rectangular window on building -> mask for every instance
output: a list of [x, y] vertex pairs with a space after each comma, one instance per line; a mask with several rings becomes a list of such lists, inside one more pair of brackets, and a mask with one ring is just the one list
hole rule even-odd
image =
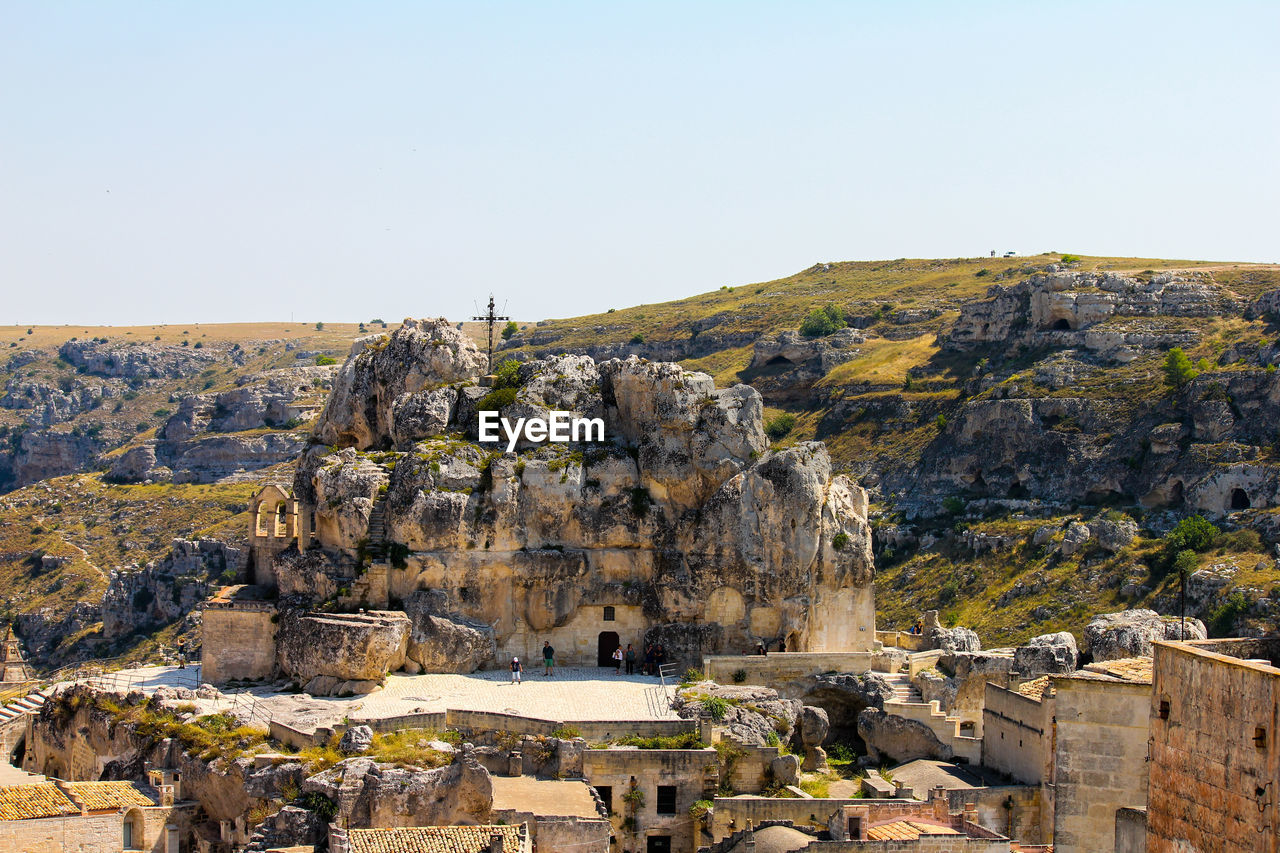
[[600, 797], [605, 807], [607, 813], [613, 815], [612, 790], [612, 786], [595, 786], [596, 790]]
[[603, 609], [603, 621], [609, 622], [614, 621], [616, 617], [615, 612], [615, 608], [612, 606], [605, 606]]
[[657, 786], [657, 793], [656, 812], [661, 815], [672, 815], [676, 814], [677, 786]]

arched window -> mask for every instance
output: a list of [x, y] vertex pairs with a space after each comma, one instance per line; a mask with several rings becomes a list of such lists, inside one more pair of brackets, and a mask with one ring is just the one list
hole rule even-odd
[[123, 850], [144, 850], [144, 824], [141, 812], [136, 809], [131, 809], [124, 817], [122, 830]]
[[265, 501], [258, 504], [255, 515], [256, 515], [255, 532], [257, 536], [267, 536], [271, 535], [273, 519], [273, 508]]
[[283, 501], [277, 506], [275, 516], [276, 516], [275, 533], [276, 536], [285, 536], [287, 533], [287, 506]]

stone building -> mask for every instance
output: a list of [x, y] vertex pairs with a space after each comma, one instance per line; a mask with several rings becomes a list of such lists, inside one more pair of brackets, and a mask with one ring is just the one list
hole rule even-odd
[[1114, 853], [1117, 821], [1126, 821], [1122, 810], [1145, 807], [1147, 799], [1147, 759], [1152, 671], [1150, 658], [1131, 658], [1091, 664], [1071, 675], [1052, 676], [1054, 732], [1053, 737], [1053, 840], [1055, 853]]
[[[812, 441], [772, 452], [764, 434], [762, 397], [748, 385], [718, 390], [708, 375], [635, 358], [597, 363], [585, 356], [562, 356], [524, 363], [504, 389], [479, 385], [485, 359], [468, 339], [443, 320], [408, 321], [393, 333], [358, 342], [339, 374], [291, 489], [269, 485], [253, 501], [253, 584], [290, 605], [280, 611], [274, 637], [261, 630], [248, 640], [262, 647], [251, 658], [275, 658], [275, 673], [296, 678], [315, 661], [297, 661], [295, 651], [311, 656], [315, 645], [287, 643], [305, 609], [322, 607], [333, 632], [346, 622], [363, 637], [370, 629], [353, 617], [359, 610], [404, 612], [408, 620], [388, 620], [376, 645], [390, 649], [382, 672], [347, 666], [355, 674], [321, 673], [343, 681], [374, 681], [389, 670], [466, 672], [504, 664], [511, 656], [533, 659], [549, 641], [564, 665], [608, 665], [617, 646], [662, 644], [669, 662], [695, 666], [704, 654], [739, 653], [761, 644], [808, 652], [867, 652], [876, 646], [867, 494], [833, 469], [824, 444]], [[519, 427], [515, 447], [479, 441], [477, 412], [498, 410], [504, 419], [548, 418], [557, 412], [604, 422], [604, 441], [532, 442]], [[209, 638], [234, 634], [240, 608], [234, 604], [205, 610], [205, 670], [229, 679], [252, 674], [218, 658], [227, 647]]]
[[60, 853], [73, 850], [79, 853], [118, 853], [122, 851], [147, 851], [151, 853], [179, 853], [181, 835], [189, 820], [181, 816], [176, 823], [172, 790], [156, 789], [126, 781], [84, 782], [45, 781], [36, 783], [0, 787], [0, 850], [27, 853]]
[[[1158, 853], [1192, 850], [1220, 853], [1274, 853], [1280, 849], [1280, 749], [1277, 745], [1277, 727], [1280, 723], [1280, 638], [1156, 642], [1150, 705], [1150, 766], [1146, 816], [1146, 846], [1130, 848]], [[1140, 825], [1131, 834], [1141, 837]]]
[[353, 829], [349, 830], [330, 828], [329, 849], [333, 853], [532, 853], [533, 847], [530, 835], [525, 825], [480, 825]]

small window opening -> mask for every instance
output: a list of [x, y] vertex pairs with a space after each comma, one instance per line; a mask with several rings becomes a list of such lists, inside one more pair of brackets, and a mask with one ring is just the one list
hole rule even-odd
[[615, 606], [605, 606], [603, 609], [603, 621], [611, 622], [616, 620]]
[[666, 815], [671, 815], [676, 813], [676, 802], [677, 790], [676, 786], [657, 786], [657, 797], [656, 810], [657, 814]]

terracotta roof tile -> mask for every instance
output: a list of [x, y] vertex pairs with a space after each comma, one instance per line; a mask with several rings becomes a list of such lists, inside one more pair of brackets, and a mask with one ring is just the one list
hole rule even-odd
[[1043, 701], [1046, 695], [1051, 696], [1054, 694], [1051, 679], [1046, 675], [1023, 683], [1017, 687], [1017, 692], [1023, 696], [1038, 701]]
[[118, 810], [134, 806], [156, 806], [157, 801], [143, 793], [134, 783], [127, 781], [105, 781], [101, 782], [60, 782], [60, 786], [69, 797], [88, 811]]
[[57, 786], [50, 782], [34, 784], [0, 787], [0, 820], [16, 820], [51, 817], [67, 815], [79, 815], [81, 811]]
[[1149, 657], [1135, 657], [1088, 664], [1083, 669], [1087, 671], [1107, 675], [1127, 681], [1139, 683], [1152, 683], [1153, 659]]
[[957, 830], [936, 824], [904, 819], [882, 824], [868, 828], [867, 833], [868, 840], [879, 841], [902, 840], [917, 840], [923, 835], [961, 835]]
[[353, 829], [348, 832], [351, 853], [488, 853], [491, 835], [502, 834], [504, 853], [520, 853], [520, 827], [509, 825], [489, 825], [485, 826], [443, 826], [375, 829]]

